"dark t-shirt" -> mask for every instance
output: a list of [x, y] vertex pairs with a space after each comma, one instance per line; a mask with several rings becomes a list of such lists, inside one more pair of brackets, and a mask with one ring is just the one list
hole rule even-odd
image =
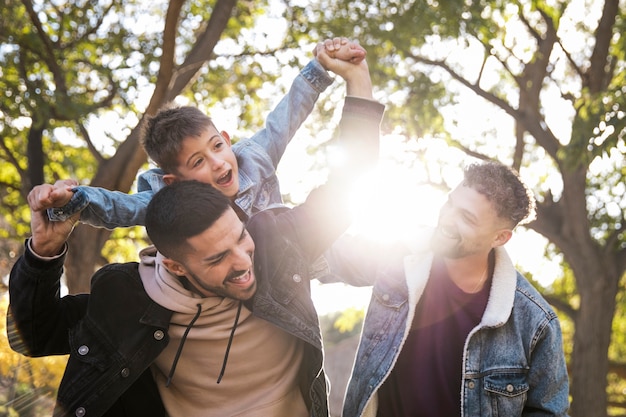
[[[465, 341], [469, 333], [480, 321], [486, 307], [489, 296], [491, 277], [480, 292], [473, 294], [465, 293], [452, 282], [441, 260], [435, 260], [429, 281], [417, 306], [411, 329], [393, 370], [378, 392], [379, 403], [377, 417], [447, 417], [460, 415], [460, 398], [463, 354]], [[494, 265], [490, 256], [489, 278]]]

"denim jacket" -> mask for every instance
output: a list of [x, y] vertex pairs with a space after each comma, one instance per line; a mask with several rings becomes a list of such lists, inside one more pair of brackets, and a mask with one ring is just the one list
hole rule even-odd
[[[238, 141], [232, 148], [239, 166], [239, 192], [234, 203], [248, 216], [274, 204], [282, 204], [282, 198], [276, 173], [277, 166], [294, 134], [308, 116], [320, 94], [334, 81], [315, 58], [307, 64], [295, 79], [288, 93], [268, 116], [266, 122], [266, 127], [247, 139]], [[66, 206], [48, 210], [49, 219], [63, 221], [82, 209], [81, 222], [110, 229], [144, 224], [145, 210], [154, 193], [165, 185], [163, 178], [164, 173], [161, 169], [155, 168], [142, 173], [137, 180], [137, 193], [129, 194], [97, 187], [83, 186], [75, 187], [72, 199]]]
[[[51, 260], [38, 258], [30, 252], [27, 245], [26, 251], [12, 269], [9, 284], [10, 303], [7, 318], [7, 330], [11, 347], [22, 354], [33, 356], [70, 353], [69, 360], [59, 388], [55, 416], [118, 417], [162, 417], [166, 414], [150, 371], [150, 365], [169, 342], [168, 329], [172, 313], [149, 298], [144, 289], [135, 263], [108, 265], [99, 270], [92, 279], [90, 294], [59, 296], [59, 281], [62, 274], [63, 257]], [[375, 163], [378, 149], [378, 133], [383, 107], [372, 101], [348, 97], [346, 101], [340, 127], [347, 151], [355, 155], [349, 167], [329, 177], [327, 184], [311, 192], [305, 203], [293, 209], [282, 207], [265, 210], [251, 217], [246, 227], [255, 241], [254, 265], [258, 288], [252, 300], [245, 305], [256, 315], [304, 341], [304, 355], [299, 374], [299, 386], [312, 417], [328, 417], [327, 385], [323, 367], [322, 339], [317, 315], [310, 294], [310, 264], [349, 226], [348, 204], [341, 204], [350, 195], [346, 191], [354, 177]]]
[[[489, 300], [480, 324], [469, 333], [464, 348], [462, 379], [459, 383], [461, 403], [461, 417], [566, 416], [569, 407], [568, 392], [568, 376], [565, 363], [560, 325], [556, 314], [542, 297], [514, 267], [504, 248], [497, 248], [494, 272]], [[359, 275], [375, 279], [371, 300], [365, 320], [351, 378], [346, 394], [343, 411], [343, 417], [376, 416], [377, 402], [377, 391], [392, 370], [408, 334], [416, 308], [429, 276], [433, 258], [432, 252], [422, 249], [409, 254], [396, 248], [387, 252], [378, 249], [377, 254], [385, 253], [385, 262], [373, 264], [362, 259], [358, 266], [362, 271]], [[350, 276], [344, 270], [341, 276]]]

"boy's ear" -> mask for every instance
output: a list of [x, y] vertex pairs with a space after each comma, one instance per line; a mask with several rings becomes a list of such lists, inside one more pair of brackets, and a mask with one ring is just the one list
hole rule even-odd
[[168, 185], [169, 185], [177, 181], [178, 180], [176, 176], [173, 174], [165, 174], [163, 177], [163, 181]]
[[225, 131], [221, 131], [220, 134], [226, 141], [230, 147], [232, 145], [230, 135]]

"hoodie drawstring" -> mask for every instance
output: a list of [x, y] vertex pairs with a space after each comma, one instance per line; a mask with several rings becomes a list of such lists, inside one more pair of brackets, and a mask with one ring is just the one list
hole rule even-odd
[[[201, 303], [196, 305], [198, 309], [195, 315], [188, 325], [182, 337], [169, 373], [165, 386], [169, 387], [175, 371], [177, 364], [182, 352], [183, 346], [190, 331], [194, 324], [200, 316], [202, 311]], [[243, 302], [239, 301], [238, 307], [233, 327], [230, 334], [221, 370], [217, 382], [218, 385], [224, 375], [230, 349], [239, 319]]]
[[175, 371], [176, 366], [182, 352], [183, 346], [185, 342], [189, 332], [194, 324], [200, 316], [201, 312], [201, 304], [197, 304], [197, 311], [195, 315], [191, 321], [188, 325], [182, 337], [171, 367], [165, 387], [169, 387]]
[[221, 371], [217, 380], [217, 384], [219, 384], [224, 374], [229, 354], [230, 349], [236, 328], [237, 327], [240, 314], [242, 306], [242, 302], [240, 300], [238, 307], [236, 315], [234, 324], [230, 334], [225, 354]]

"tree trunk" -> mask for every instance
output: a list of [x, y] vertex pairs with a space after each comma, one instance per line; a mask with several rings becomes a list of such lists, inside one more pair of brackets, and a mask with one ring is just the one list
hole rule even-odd
[[575, 318], [574, 346], [571, 361], [571, 392], [572, 398], [571, 417], [606, 416], [608, 403], [606, 388], [608, 383], [607, 378], [610, 366], [608, 354], [610, 344], [620, 278], [623, 272], [620, 268], [619, 255], [611, 246], [579, 253], [570, 261], [576, 280], [580, 297], [580, 306]]
[[577, 167], [560, 166], [564, 184], [563, 194], [560, 206], [563, 212], [562, 234], [560, 246], [574, 273], [580, 297], [580, 305], [575, 321], [574, 347], [571, 362], [571, 385], [570, 389], [573, 399], [571, 410], [572, 417], [607, 416], [607, 394], [608, 356], [619, 276], [615, 276], [616, 264], [610, 255], [605, 257], [605, 253], [611, 254], [612, 249], [600, 246], [591, 236], [586, 199], [587, 166], [582, 164]]
[[44, 180], [44, 163], [43, 140], [43, 133], [46, 127], [42, 126], [34, 126], [35, 122], [30, 129], [28, 135], [27, 149], [28, 167], [28, 184], [23, 184], [23, 189], [28, 190], [37, 185], [43, 184]]
[[65, 264], [65, 278], [69, 293], [73, 294], [90, 292], [90, 281], [92, 276], [97, 269], [102, 266], [101, 251], [104, 244], [112, 232], [102, 228], [95, 228], [88, 225], [78, 224], [68, 240], [69, 249]]
[[553, 201], [551, 195], [547, 195], [543, 202], [537, 204], [537, 219], [528, 226], [546, 237], [560, 249], [576, 277], [577, 291], [580, 296], [580, 305], [572, 318], [575, 326], [574, 343], [570, 367], [570, 393], [573, 399], [570, 412], [572, 417], [601, 417], [607, 414], [607, 376], [609, 368], [608, 352], [609, 348], [619, 279], [621, 275], [618, 255], [613, 246], [601, 246], [591, 237], [586, 202], [586, 179], [587, 169], [583, 163], [575, 168], [562, 163], [559, 167], [563, 181], [563, 193], [558, 202]]
[[[571, 417], [599, 417], [606, 416], [607, 404], [607, 377], [609, 366], [608, 354], [617, 288], [618, 277], [610, 276], [600, 263], [600, 260], [595, 260], [587, 254], [582, 254], [583, 258], [588, 260], [590, 264], [585, 273], [586, 278], [577, 280], [585, 283], [585, 288], [578, 288], [581, 299], [579, 309], [575, 322], [574, 346], [571, 361], [571, 383], [570, 392], [572, 396]], [[583, 277], [583, 272], [575, 271], [576, 277]]]
[[[69, 294], [90, 292], [90, 279], [96, 268], [101, 265], [101, 249], [112, 232], [108, 230], [79, 224], [73, 232], [68, 241], [70, 253], [65, 262], [65, 276]], [[139, 143], [139, 129], [137, 126], [120, 146], [114, 156], [100, 164], [97, 172], [92, 181], [91, 185], [113, 190], [128, 192], [133, 183], [137, 173], [146, 160], [146, 155]]]

